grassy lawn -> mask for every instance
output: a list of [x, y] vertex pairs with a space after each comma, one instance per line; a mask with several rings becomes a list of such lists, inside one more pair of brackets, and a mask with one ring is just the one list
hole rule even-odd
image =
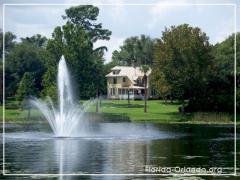
[[179, 116], [178, 109], [179, 105], [173, 105], [165, 104], [161, 101], [157, 100], [154, 100], [148, 101], [147, 108], [148, 106], [148, 112], [144, 114], [144, 101], [131, 101], [130, 104], [129, 108], [127, 100], [107, 100], [103, 101], [102, 106], [100, 110], [100, 112], [108, 114], [118, 114], [123, 116], [127, 116], [132, 121], [159, 121], [164, 122], [175, 121], [179, 121], [181, 117]]
[[[127, 100], [102, 100], [101, 106], [99, 109], [99, 113], [95, 113], [96, 109], [96, 105], [92, 104], [88, 110], [89, 114], [94, 115], [91, 117], [97, 117], [97, 119], [111, 120], [113, 121], [124, 120], [137, 121], [141, 122], [144, 121], [162, 123], [182, 123], [205, 124], [226, 124], [233, 123], [233, 116], [225, 113], [214, 113], [202, 112], [190, 113], [183, 115], [178, 112], [178, 108], [180, 105], [176, 103], [171, 104], [158, 100], [151, 100], [147, 102], [148, 112], [144, 114], [144, 101], [130, 101], [130, 106], [128, 106]], [[31, 110], [31, 121], [27, 120], [28, 110], [22, 110], [19, 106], [17, 101], [11, 100], [6, 102], [5, 117], [6, 122], [22, 123], [26, 123], [35, 122], [39, 119], [42, 119], [41, 113], [37, 110]], [[0, 112], [2, 116], [2, 107], [0, 107]], [[0, 119], [2, 119], [1, 115]]]
[[[28, 111], [23, 109], [19, 107], [19, 103], [17, 101], [13, 100], [8, 100], [6, 101], [5, 112], [5, 120], [6, 122], [23, 123], [34, 121], [40, 117], [41, 117], [41, 112], [35, 109], [31, 110], [31, 121], [27, 120], [28, 112]], [[2, 121], [3, 117], [3, 108], [4, 107], [0, 106], [0, 118]]]
[[[171, 104], [160, 100], [150, 100], [147, 102], [148, 112], [144, 114], [144, 101], [130, 101], [130, 105], [128, 108], [128, 104], [127, 100], [103, 100], [102, 105], [99, 111], [102, 116], [111, 117], [111, 115], [122, 117], [122, 119], [128, 119], [131, 121], [145, 121], [161, 123], [180, 123], [203, 124], [226, 124], [233, 123], [233, 116], [226, 113], [205, 112], [187, 113], [184, 115], [178, 112], [179, 104], [175, 103]], [[95, 105], [88, 110], [95, 113]]]

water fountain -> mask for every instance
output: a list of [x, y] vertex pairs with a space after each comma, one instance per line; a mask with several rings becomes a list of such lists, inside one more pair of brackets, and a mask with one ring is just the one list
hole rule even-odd
[[[168, 125], [152, 123], [119, 122], [115, 119], [111, 122], [102, 121], [97, 122], [92, 119], [90, 124], [86, 117], [86, 110], [96, 101], [88, 101], [81, 105], [75, 101], [71, 87], [70, 76], [64, 57], [62, 56], [58, 66], [57, 84], [58, 92], [58, 105], [54, 104], [50, 97], [45, 100], [35, 99], [30, 102], [40, 110], [47, 120], [54, 134], [44, 131], [35, 131], [35, 124], [31, 125], [27, 125], [29, 128], [25, 131], [25, 124], [19, 125], [6, 124], [6, 129], [3, 137], [6, 157], [5, 168], [9, 174], [23, 173], [30, 174], [54, 174], [59, 176], [59, 180], [67, 178], [71, 179], [71, 175], [88, 174], [125, 174], [146, 173], [145, 170], [146, 165], [158, 163], [163, 167], [169, 164], [168, 158], [172, 158], [170, 165], [174, 166], [185, 165], [181, 161], [191, 158], [198, 158], [195, 162], [201, 162], [204, 167], [211, 167], [207, 158], [210, 152], [202, 152], [198, 149], [194, 149], [195, 154], [193, 154], [192, 148], [199, 148], [199, 144], [203, 147], [208, 148], [210, 143], [214, 143], [219, 147], [224, 147], [224, 152], [230, 152], [232, 148], [226, 144], [231, 144], [232, 138], [226, 138], [232, 136], [232, 129], [228, 127], [224, 128], [208, 127], [198, 127], [186, 125]], [[230, 156], [225, 156], [214, 157], [210, 161], [224, 162], [226, 158], [231, 160], [233, 153], [226, 153]], [[191, 137], [191, 134], [184, 134], [190, 130], [193, 132], [200, 132]], [[206, 134], [213, 131], [214, 137], [212, 134], [202, 137], [202, 130]], [[222, 165], [227, 169], [232, 170], [228, 167], [229, 161]], [[211, 153], [219, 153], [217, 148], [213, 148]], [[194, 140], [194, 144], [190, 143], [195, 136], [198, 139]], [[215, 140], [217, 132], [220, 139]], [[37, 127], [45, 127], [45, 123]], [[103, 104], [102, 108], [109, 108]], [[69, 137], [67, 138], [55, 138], [57, 137]], [[176, 138], [181, 138], [180, 142]], [[174, 152], [171, 148], [175, 148]]]
[[59, 62], [58, 67], [57, 83], [58, 93], [58, 100], [59, 104], [55, 107], [50, 97], [47, 97], [47, 100], [45, 101], [38, 99], [31, 100], [31, 104], [37, 107], [43, 114], [49, 123], [54, 133], [58, 137], [71, 137], [77, 134], [80, 121], [83, 121], [83, 117], [84, 113], [91, 103], [93, 101], [88, 101], [81, 105], [79, 103], [75, 103], [74, 100], [73, 93], [71, 87], [70, 75], [68, 70], [64, 56], [62, 56]]
[[[180, 137], [182, 135], [167, 131], [160, 125], [161, 130], [153, 124], [126, 122], [119, 122], [113, 118], [113, 122], [104, 121], [104, 118], [99, 121], [92, 119], [88, 122], [88, 118], [98, 116], [100, 112], [91, 115], [87, 117], [87, 113], [85, 113], [88, 109], [95, 101], [91, 100], [81, 104], [75, 101], [72, 90], [72, 85], [70, 81], [70, 74], [68, 70], [66, 62], [62, 55], [58, 65], [57, 86], [58, 101], [54, 104], [49, 96], [45, 100], [37, 99], [31, 100], [31, 104], [38, 108], [42, 113], [49, 124], [54, 134], [44, 131], [37, 131], [30, 129], [26, 131], [8, 132], [5, 137], [8, 144], [6, 151], [17, 160], [15, 164], [14, 161], [9, 169], [20, 170], [29, 173], [52, 173], [58, 175], [60, 180], [64, 178], [63, 174], [69, 175], [73, 173], [75, 174], [92, 173], [129, 173], [144, 172], [146, 163], [151, 163], [150, 157], [152, 147], [151, 143], [164, 141], [165, 142], [169, 139]], [[157, 147], [161, 147], [161, 145], [157, 144]], [[20, 157], [15, 158], [15, 154]], [[68, 137], [66, 138], [58, 138], [60, 137]], [[40, 128], [46, 125], [40, 126]], [[11, 143], [12, 141], [17, 143]]]

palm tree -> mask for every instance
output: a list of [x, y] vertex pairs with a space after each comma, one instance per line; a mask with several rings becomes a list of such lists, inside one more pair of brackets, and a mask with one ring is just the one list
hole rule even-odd
[[144, 111], [146, 114], [147, 110], [147, 75], [146, 75], [150, 68], [148, 65], [142, 65], [140, 68], [140, 69], [144, 74], [143, 78], [144, 82]]

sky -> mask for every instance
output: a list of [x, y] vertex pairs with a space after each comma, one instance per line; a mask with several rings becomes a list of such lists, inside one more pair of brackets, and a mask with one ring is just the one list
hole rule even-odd
[[[111, 61], [112, 52], [115, 50], [119, 50], [125, 39], [132, 36], [138, 36], [142, 34], [148, 35], [152, 38], [161, 38], [162, 31], [163, 31], [173, 25], [176, 26], [185, 23], [195, 27], [200, 27], [209, 37], [210, 43], [214, 44], [222, 41], [235, 31], [235, 9], [234, 5], [235, 3], [237, 8], [236, 15], [237, 19], [236, 30], [240, 32], [240, 23], [238, 23], [240, 15], [240, 1], [236, 0], [137, 0], [83, 0], [79, 1], [75, 0], [22, 0], [21, 2], [16, 0], [1, 0], [1, 13], [3, 13], [2, 6], [7, 3], [12, 5], [5, 5], [5, 12], [0, 21], [0, 28], [3, 29], [3, 16], [4, 18], [4, 25], [5, 31], [11, 31], [17, 36], [18, 40], [22, 37], [28, 37], [36, 34], [40, 34], [50, 38], [53, 31], [56, 26], [62, 26], [65, 22], [61, 16], [65, 14], [65, 10], [71, 6], [83, 4], [93, 4], [99, 7], [100, 13], [97, 21], [102, 23], [103, 27], [112, 31], [111, 39], [108, 41], [99, 41], [93, 46], [98, 47], [103, 45], [107, 46], [108, 50], [105, 54], [106, 63]], [[27, 5], [25, 4], [39, 3], [39, 5]], [[65, 4], [63, 5], [50, 5], [48, 3], [57, 4]], [[46, 3], [47, 5], [40, 5]], [[216, 5], [216, 3], [220, 4], [222, 5]]]

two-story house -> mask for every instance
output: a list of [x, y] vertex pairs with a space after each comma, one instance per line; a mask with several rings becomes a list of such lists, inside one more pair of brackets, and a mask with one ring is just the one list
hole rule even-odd
[[[107, 79], [107, 88], [108, 90], [107, 95], [109, 99], [128, 99], [128, 95], [130, 99], [144, 99], [144, 74], [140, 69], [139, 67], [123, 66], [116, 66], [112, 68], [110, 73], [106, 75]], [[147, 98], [151, 98], [154, 96], [154, 92], [149, 86], [149, 75], [151, 74], [151, 70], [149, 70], [146, 75], [147, 75], [147, 87], [146, 85], [147, 93]]]

